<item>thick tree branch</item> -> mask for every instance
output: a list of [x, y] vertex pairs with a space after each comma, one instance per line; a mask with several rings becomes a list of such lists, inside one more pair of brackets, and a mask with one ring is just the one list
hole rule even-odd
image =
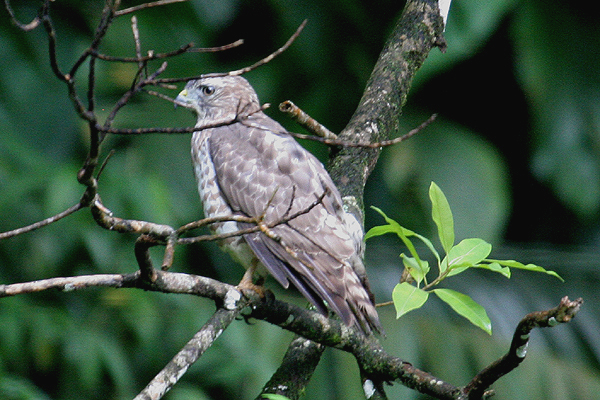
[[[187, 45], [163, 54], [142, 56], [139, 34], [134, 19], [133, 24], [136, 57], [120, 58], [99, 54], [98, 48], [114, 18], [145, 8], [172, 3], [180, 0], [162, 0], [118, 11], [120, 0], [108, 0], [89, 47], [77, 59], [65, 75], [59, 67], [56, 54], [57, 35], [49, 13], [50, 1], [44, 1], [37, 17], [28, 24], [18, 22], [8, 0], [4, 0], [12, 22], [25, 32], [43, 24], [48, 37], [49, 59], [53, 73], [68, 86], [70, 98], [79, 117], [88, 122], [90, 139], [88, 158], [78, 176], [79, 182], [87, 186], [86, 191], [79, 203], [62, 213], [31, 226], [0, 235], [0, 239], [47, 225], [84, 207], [89, 207], [98, 224], [106, 229], [139, 234], [134, 251], [141, 270], [133, 274], [98, 275], [51, 279], [0, 286], [0, 297], [43, 291], [53, 288], [65, 291], [91, 287], [137, 288], [168, 293], [186, 293], [210, 298], [217, 303], [217, 312], [137, 398], [161, 398], [247, 305], [251, 310], [249, 316], [267, 321], [298, 334], [291, 344], [280, 368], [266, 385], [263, 392], [283, 394], [297, 399], [314, 370], [326, 345], [352, 353], [357, 359], [367, 397], [384, 399], [383, 382], [397, 381], [420, 392], [442, 399], [480, 399], [493, 382], [516, 367], [523, 360], [531, 329], [569, 321], [581, 307], [581, 299], [572, 302], [565, 298], [556, 309], [528, 315], [519, 325], [508, 353], [480, 373], [463, 389], [444, 382], [400, 359], [386, 353], [374, 337], [368, 337], [334, 319], [275, 299], [271, 296], [261, 298], [251, 293], [242, 294], [236, 287], [198, 276], [160, 271], [154, 268], [148, 253], [149, 248], [156, 245], [166, 245], [163, 268], [171, 265], [175, 245], [224, 238], [206, 235], [193, 238], [180, 238], [182, 234], [190, 229], [210, 223], [206, 220], [177, 229], [156, 223], [116, 218], [100, 201], [96, 177], [100, 144], [106, 133], [137, 134], [158, 132], [169, 133], [186, 133], [205, 128], [119, 130], [112, 127], [116, 115], [131, 98], [147, 86], [180, 82], [196, 78], [156, 78], [166, 67], [166, 62], [147, 78], [146, 68], [149, 61], [200, 50]], [[444, 49], [443, 24], [435, 0], [415, 0], [409, 2], [378, 60], [356, 112], [338, 139], [324, 139], [325, 143], [340, 147], [332, 154], [330, 172], [353, 214], [362, 221], [362, 198], [365, 182], [377, 161], [381, 146], [399, 142], [405, 138], [390, 139], [398, 130], [400, 114], [414, 75], [434, 46]], [[137, 62], [139, 68], [131, 87], [115, 105], [104, 123], [100, 124], [95, 113], [95, 74], [97, 61]], [[251, 66], [227, 73], [203, 75], [239, 75], [266, 63], [287, 49], [304, 27], [304, 22], [283, 47]], [[87, 105], [80, 99], [75, 82], [75, 75], [89, 58]], [[246, 230], [228, 234], [232, 236], [261, 230], [268, 235], [270, 227], [257, 220], [239, 221], [255, 225]], [[320, 132], [328, 132], [313, 121], [306, 122]], [[215, 49], [223, 50], [233, 45]]]
[[[381, 54], [375, 66], [358, 107], [350, 121], [338, 138], [341, 142], [360, 143], [370, 143], [388, 141], [398, 130], [400, 114], [408, 93], [414, 75], [426, 58], [430, 50], [436, 46], [445, 49], [445, 42], [442, 35], [444, 28], [443, 21], [439, 13], [437, 0], [417, 0], [408, 2], [395, 28]], [[380, 151], [380, 147], [352, 147], [346, 146], [333, 152], [328, 169], [336, 185], [344, 198], [346, 210], [352, 213], [362, 225], [364, 211], [363, 196], [366, 180], [376, 164]], [[374, 394], [384, 399], [385, 397], [380, 381], [372, 381]]]
[[302, 395], [320, 360], [322, 354], [326, 347], [322, 345], [309, 340], [301, 336], [296, 336], [289, 345], [282, 362], [280, 366], [269, 381], [265, 385], [261, 393], [255, 400], [263, 400], [262, 394], [277, 394], [285, 396], [292, 400], [297, 400]]
[[133, 400], [150, 400], [161, 399], [167, 391], [171, 389], [185, 373], [191, 365], [195, 363], [239, 314], [245, 305], [244, 301], [238, 301], [232, 309], [223, 308], [219, 308], [206, 323], [163, 369]]
[[[569, 322], [578, 312], [582, 304], [581, 298], [571, 302], [568, 298], [562, 299], [559, 306], [550, 310], [529, 314], [519, 324], [514, 334], [515, 338], [508, 353], [485, 369], [464, 388], [460, 388], [443, 381], [386, 352], [374, 337], [367, 337], [335, 319], [331, 319], [319, 313], [277, 300], [271, 294], [262, 298], [252, 292], [244, 292], [245, 296], [234, 286], [203, 277], [189, 274], [156, 271], [156, 279], [152, 282], [147, 282], [139, 271], [133, 274], [97, 275], [51, 279], [6, 285], [0, 285], [0, 297], [4, 297], [53, 289], [68, 291], [91, 287], [137, 288], [168, 293], [190, 294], [212, 299], [219, 307], [229, 311], [242, 309], [247, 306], [251, 311], [247, 317], [260, 319], [279, 326], [315, 343], [325, 346], [338, 348], [354, 355], [364, 376], [376, 383], [398, 381], [411, 388], [439, 399], [469, 400], [482, 398], [482, 394], [493, 382], [513, 368], [515, 360], [521, 362], [524, 357], [524, 350], [532, 328], [550, 327]], [[301, 367], [305, 368], [316, 361], [320, 350], [305, 342], [301, 349], [309, 348], [310, 352], [293, 352], [297, 360], [310, 360], [304, 364], [296, 363], [296, 368]], [[274, 388], [284, 383], [277, 374], [266, 387]], [[302, 343], [298, 338], [295, 347]], [[285, 358], [284, 364], [291, 361]]]
[[[407, 3], [398, 22], [378, 59], [358, 107], [345, 129], [339, 134], [339, 140], [369, 143], [387, 140], [398, 131], [399, 120], [413, 77], [433, 48], [438, 47], [443, 51], [445, 47], [445, 42], [442, 34], [444, 26], [436, 0], [412, 0]], [[352, 148], [346, 147], [332, 153], [329, 171], [342, 196], [353, 198], [350, 210], [359, 221], [363, 221], [363, 194], [366, 181], [376, 163], [380, 153], [380, 149]]]

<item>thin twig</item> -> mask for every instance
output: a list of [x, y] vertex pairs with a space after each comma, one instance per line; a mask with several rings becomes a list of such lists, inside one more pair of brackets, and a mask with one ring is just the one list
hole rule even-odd
[[337, 139], [337, 135], [333, 133], [297, 106], [291, 101], [288, 100], [283, 102], [279, 106], [279, 110], [286, 113], [301, 125], [314, 134], [325, 139], [335, 140]]
[[84, 51], [73, 65], [67, 79], [72, 80], [81, 66], [90, 55], [96, 52], [102, 40], [105, 36], [115, 16], [114, 14], [121, 1], [119, 0], [114, 0], [114, 2], [107, 1], [103, 10], [101, 18], [89, 48]]
[[46, 31], [48, 39], [48, 43], [49, 59], [51, 68], [56, 77], [60, 80], [66, 82], [69, 80], [69, 77], [64, 74], [60, 69], [58, 65], [56, 50], [57, 43], [56, 36], [56, 32], [50, 18], [49, 11], [49, 7], [47, 1], [43, 5], [41, 12], [41, 20]]
[[188, 244], [206, 241], [218, 241], [232, 237], [241, 236], [252, 233], [275, 227], [279, 225], [285, 224], [309, 212], [318, 205], [322, 203], [324, 197], [328, 192], [326, 189], [314, 202], [304, 209], [270, 224], [260, 224], [263, 216], [255, 217], [250, 217], [239, 215], [220, 216], [207, 218], [187, 224], [177, 229], [174, 236], [179, 236], [188, 231], [213, 224], [232, 221], [244, 224], [250, 224], [253, 226], [232, 232], [221, 234], [204, 235], [187, 238], [178, 238], [177, 244]]
[[141, 51], [141, 45], [139, 31], [137, 23], [137, 19], [136, 16], [132, 16], [131, 21], [133, 38], [134, 38], [136, 58], [139, 60], [138, 63], [138, 68], [141, 69], [145, 66], [144, 62], [140, 59], [142, 58]]
[[[225, 74], [230, 76], [241, 75], [248, 72], [253, 70], [269, 62], [282, 53], [287, 50], [300, 34], [306, 25], [308, 20], [304, 20], [293, 34], [284, 45], [268, 56], [250, 66], [239, 69]], [[212, 74], [207, 74], [206, 77], [214, 75]], [[216, 74], [217, 76], [220, 74]]]
[[[34, 17], [30, 23], [24, 24], [17, 19], [13, 9], [12, 8], [9, 0], [5, 0], [4, 3], [7, 11], [10, 17], [11, 22], [20, 29], [27, 32], [32, 30], [36, 28], [40, 25], [41, 21], [39, 16]], [[47, 7], [48, 0], [45, 0], [43, 7]]]
[[241, 45], [245, 43], [243, 39], [239, 39], [231, 43], [221, 46], [202, 48], [192, 48], [187, 51], [190, 52], [201, 53], [210, 52], [218, 52], [232, 49]]
[[168, 78], [158, 79], [148, 84], [156, 85], [166, 83], [170, 83], [187, 82], [187, 81], [199, 79], [207, 77], [216, 77], [237, 75], [241, 75], [257, 68], [269, 62], [289, 48], [290, 46], [300, 34], [308, 20], [304, 20], [293, 34], [284, 45], [271, 54], [250, 66], [233, 71], [221, 73], [212, 73], [189, 77], [179, 78]]
[[[109, 128], [114, 120], [118, 112], [128, 103], [132, 96], [138, 92], [151, 81], [153, 80], [167, 68], [167, 62], [163, 62], [159, 68], [152, 74], [146, 79], [141, 80], [133, 85], [133, 87], [126, 91], [122, 96], [117, 102], [107, 117], [104, 124], [104, 128]], [[144, 66], [137, 71], [140, 73]], [[102, 135], [101, 140], [103, 139], [104, 135]], [[107, 132], [103, 130], [104, 134]]]
[[68, 216], [85, 207], [84, 206], [81, 201], [60, 213], [53, 216], [27, 226], [19, 228], [9, 231], [0, 233], [0, 240], [12, 237], [35, 230], [48, 225]]
[[104, 61], [113, 62], [136, 63], [143, 61], [148, 61], [169, 58], [185, 53], [193, 53], [216, 52], [228, 50], [239, 46], [245, 43], [241, 38], [236, 41], [226, 45], [204, 48], [195, 48], [193, 43], [186, 44], [175, 50], [164, 53], [153, 53], [145, 56], [133, 57], [122, 57], [112, 56], [96, 52], [92, 52], [91, 55]]
[[420, 132], [435, 120], [438, 114], [434, 114], [417, 127], [411, 130], [406, 134], [394, 139], [371, 143], [367, 142], [352, 142], [341, 140], [333, 140], [311, 135], [302, 134], [293, 132], [287, 132], [291, 135], [299, 139], [303, 139], [315, 141], [331, 146], [348, 147], [379, 148], [397, 144], [410, 138]]
[[187, 0], [161, 0], [156, 2], [145, 3], [140, 5], [127, 8], [116, 12], [114, 16], [120, 16], [128, 14], [139, 11], [143, 9], [160, 6], [166, 5], [174, 3], [189, 1]]
[[[152, 128], [145, 128], [127, 129], [107, 127], [98, 126], [97, 129], [102, 132], [106, 133], [122, 135], [138, 135], [162, 133], [167, 134], [185, 134], [192, 133], [206, 129], [229, 125], [237, 122], [241, 122], [248, 118], [248, 117], [269, 107], [268, 102], [259, 109], [257, 109], [246, 115], [237, 115], [234, 117], [226, 116], [194, 127], [176, 128], [162, 128], [158, 127]], [[147, 90], [147, 94], [155, 95], [161, 98], [169, 101], [179, 106], [188, 107], [186, 104], [180, 103], [168, 96], [152, 91]]]

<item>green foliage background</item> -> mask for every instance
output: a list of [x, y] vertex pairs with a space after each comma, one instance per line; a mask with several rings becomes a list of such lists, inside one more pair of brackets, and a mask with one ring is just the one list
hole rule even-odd
[[[529, 355], [520, 369], [497, 382], [498, 399], [591, 399], [600, 390], [600, 311], [597, 303], [600, 202], [600, 21], [582, 4], [567, 1], [513, 0], [484, 1], [462, 0], [453, 2], [447, 29], [448, 53], [433, 52], [418, 75], [401, 120], [405, 132], [436, 111], [439, 121], [410, 141], [386, 150], [367, 187], [366, 204], [377, 206], [406, 227], [431, 237], [427, 191], [430, 181], [438, 182], [453, 208], [458, 240], [480, 236], [494, 245], [493, 257], [534, 263], [557, 271], [567, 283], [536, 274], [516, 273], [510, 281], [483, 271], [469, 272], [450, 288], [465, 292], [487, 308], [495, 330], [492, 338], [466, 323], [438, 301], [395, 322], [392, 309], [381, 310], [387, 334], [384, 344], [389, 351], [459, 386], [507, 349], [513, 327], [525, 313], [555, 306], [563, 295], [585, 298], [587, 302], [573, 324], [534, 334]], [[279, 47], [306, 17], [309, 25], [287, 53], [247, 76], [263, 101], [276, 104], [289, 98], [333, 131], [339, 131], [349, 119], [386, 37], [402, 8], [394, 1], [195, 0], [137, 13], [144, 50], [167, 51], [193, 40], [197, 46], [217, 46], [243, 38], [245, 46], [220, 54], [189, 54], [170, 61], [165, 77], [231, 70], [250, 64]], [[0, 398], [10, 399], [128, 399], [138, 392], [197, 330], [214, 308], [204, 299], [127, 290], [93, 289], [74, 293], [49, 292], [0, 300]], [[26, 34], [11, 26], [4, 9], [0, 15], [0, 232], [23, 226], [54, 214], [77, 202], [83, 190], [74, 179], [86, 151], [86, 126], [76, 119], [64, 87], [52, 76], [47, 59], [47, 41], [41, 28]], [[189, 156], [189, 136], [110, 137], [102, 151], [116, 150], [99, 183], [104, 203], [120, 217], [143, 219], [177, 226], [201, 217]], [[84, 211], [44, 229], [0, 242], [0, 283], [10, 283], [76, 274], [133, 272], [136, 268], [132, 247], [133, 238], [101, 230]], [[235, 323], [167, 397], [171, 399], [253, 399], [275, 369], [292, 335], [263, 323], [251, 325]], [[88, 44], [104, 2], [64, 0], [52, 2], [52, 15], [58, 31], [60, 65], [66, 69]], [[307, 399], [357, 399], [362, 397], [356, 368], [350, 355], [328, 350], [306, 394]], [[368, 241], [367, 259], [370, 277], [379, 301], [389, 300], [400, 273], [400, 241], [384, 237]], [[118, 118], [119, 127], [190, 126], [194, 120], [191, 114], [152, 97], [139, 95]], [[178, 250], [173, 269], [201, 274], [235, 283], [243, 272], [214, 246], [196, 246]], [[109, 108], [132, 81], [134, 66], [101, 62], [98, 72], [98, 108]], [[134, 55], [129, 17], [117, 19], [100, 50], [105, 54], [124, 56]], [[27, 22], [37, 13], [38, 1], [22, 1], [13, 4], [20, 19]], [[389, 392], [391, 398], [421, 398], [396, 384]], [[281, 292], [274, 282], [268, 283], [278, 296], [304, 304], [295, 292]], [[268, 112], [292, 130], [300, 130], [272, 107]], [[367, 228], [383, 222], [377, 214], [367, 209]], [[312, 143], [305, 144], [325, 160], [328, 150]]]

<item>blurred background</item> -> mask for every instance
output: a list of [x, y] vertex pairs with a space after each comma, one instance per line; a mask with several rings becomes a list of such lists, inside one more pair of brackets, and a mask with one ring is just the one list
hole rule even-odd
[[[600, 399], [600, 311], [598, 303], [600, 228], [600, 19], [587, 6], [575, 1], [508, 0], [486, 1], [460, 0], [452, 3], [446, 34], [449, 50], [443, 55], [435, 48], [416, 77], [402, 117], [402, 134], [437, 112], [438, 121], [411, 140], [385, 150], [367, 186], [365, 204], [377, 206], [408, 228], [433, 238], [427, 189], [433, 179], [446, 194], [454, 213], [458, 239], [481, 236], [495, 246], [491, 257], [531, 262], [559, 272], [565, 283], [546, 275], [515, 271], [511, 280], [483, 271], [466, 272], [442, 285], [468, 294], [487, 309], [495, 333], [490, 337], [435, 300], [397, 321], [391, 308], [380, 309], [387, 335], [383, 343], [390, 352], [459, 386], [507, 350], [514, 327], [526, 313], [554, 307], [564, 295], [587, 301], [572, 324], [533, 332], [529, 353], [522, 366], [496, 383], [497, 399]], [[246, 75], [263, 101], [274, 104], [267, 112], [294, 132], [302, 130], [278, 111], [276, 105], [289, 98], [332, 131], [340, 131], [351, 117], [380, 51], [404, 4], [394, 1], [194, 0], [137, 13], [143, 51], [167, 52], [189, 42], [209, 48], [244, 39], [244, 46], [217, 54], [187, 54], [171, 60], [163, 77], [180, 77], [235, 69], [251, 64], [280, 47], [305, 18], [309, 24], [290, 49], [270, 63]], [[202, 325], [215, 308], [207, 299], [128, 290], [89, 289], [75, 293], [45, 292], [0, 300], [0, 397], [4, 399], [128, 399], [137, 394]], [[23, 226], [55, 214], [76, 203], [84, 191], [75, 179], [86, 153], [86, 125], [76, 118], [65, 87], [53, 76], [48, 63], [46, 35], [41, 27], [27, 34], [13, 27], [2, 9], [0, 23], [0, 232]], [[102, 147], [103, 156], [115, 150], [99, 181], [103, 202], [118, 216], [179, 226], [202, 217], [189, 156], [189, 135], [110, 136]], [[0, 283], [12, 283], [53, 277], [99, 273], [128, 273], [136, 270], [132, 237], [104, 231], [85, 210], [46, 228], [0, 242]], [[251, 325], [235, 322], [165, 398], [173, 400], [202, 399], [253, 399], [276, 368], [292, 335], [260, 321]], [[63, 0], [51, 3], [51, 14], [57, 29], [59, 64], [66, 72], [90, 42], [104, 2]], [[336, 350], [326, 351], [304, 399], [364, 399], [353, 357]], [[191, 126], [196, 121], [189, 111], [148, 95], [138, 95], [118, 115], [115, 127]], [[369, 240], [366, 255], [370, 279], [379, 301], [388, 301], [400, 275], [401, 242], [392, 235]], [[196, 273], [236, 284], [243, 271], [213, 245], [178, 248], [173, 271]], [[135, 65], [97, 62], [97, 114], [104, 117], [134, 79]], [[135, 56], [129, 16], [116, 19], [99, 50], [115, 56]], [[41, 2], [21, 0], [12, 4], [22, 23], [31, 21]], [[396, 384], [388, 390], [389, 398], [416, 399], [426, 398]], [[281, 290], [272, 279], [266, 284], [282, 299], [304, 304], [297, 292]], [[366, 228], [384, 223], [376, 213], [367, 209]], [[328, 149], [313, 143], [302, 143], [324, 160]], [[77, 76], [81, 96], [85, 98], [86, 68]], [[174, 97], [179, 89], [161, 91]], [[123, 1], [123, 7], [141, 3]], [[159, 248], [152, 255], [160, 260]]]

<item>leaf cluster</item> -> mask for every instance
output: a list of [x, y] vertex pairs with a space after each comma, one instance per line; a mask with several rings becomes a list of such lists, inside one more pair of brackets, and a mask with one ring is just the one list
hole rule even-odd
[[[507, 278], [511, 278], [511, 268], [544, 273], [563, 280], [557, 273], [533, 264], [526, 264], [513, 260], [503, 260], [488, 258], [492, 250], [492, 245], [481, 238], [467, 238], [455, 245], [454, 218], [448, 201], [443, 192], [435, 182], [431, 182], [429, 189], [429, 197], [432, 205], [431, 216], [437, 228], [438, 237], [444, 252], [443, 257], [428, 238], [402, 226], [377, 207], [372, 208], [385, 218], [387, 225], [376, 226], [369, 230], [365, 237], [367, 239], [389, 233], [395, 233], [407, 248], [410, 254], [400, 253], [405, 272], [393, 291], [392, 296], [398, 318], [410, 311], [423, 307], [432, 292], [456, 312], [489, 334], [492, 333], [491, 322], [484, 308], [467, 295], [450, 289], [436, 287], [445, 279], [462, 273], [472, 268], [480, 268], [501, 274]], [[416, 238], [425, 244], [435, 258], [437, 266], [437, 276], [429, 282], [428, 277], [431, 271], [430, 263], [419, 255], [411, 238]]]

